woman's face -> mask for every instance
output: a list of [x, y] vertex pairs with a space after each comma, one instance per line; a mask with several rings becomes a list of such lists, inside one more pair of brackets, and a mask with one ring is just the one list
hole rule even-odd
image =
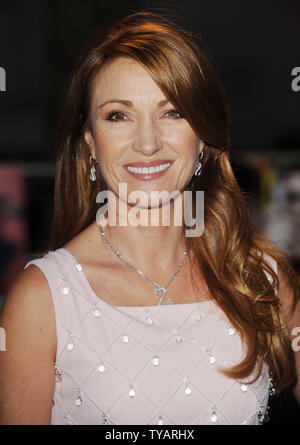
[[149, 198], [151, 190], [171, 192], [177, 190], [182, 192], [193, 174], [199, 150], [203, 148], [203, 144], [185, 119], [177, 112], [151, 77], [141, 65], [134, 60], [121, 57], [105, 64], [95, 79], [92, 97], [90, 115], [90, 129], [85, 132], [85, 140], [90, 146], [93, 157], [99, 161], [102, 174], [108, 187], [118, 196], [119, 183], [127, 183], [127, 194], [134, 190], [140, 190], [146, 192]]

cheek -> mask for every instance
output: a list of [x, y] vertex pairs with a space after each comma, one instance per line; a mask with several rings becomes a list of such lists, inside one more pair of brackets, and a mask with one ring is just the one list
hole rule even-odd
[[164, 139], [171, 143], [189, 147], [195, 147], [198, 138], [187, 123], [183, 122], [177, 123], [167, 122], [160, 128], [161, 134]]
[[179, 133], [177, 131], [177, 133], [173, 135], [172, 139], [169, 138], [168, 140], [172, 145], [174, 149], [180, 157], [189, 158], [190, 158], [192, 162], [193, 162], [197, 152], [198, 139], [194, 135], [183, 133], [185, 132]]
[[120, 153], [121, 148], [124, 144], [124, 131], [121, 135], [119, 130], [115, 130], [110, 128], [106, 128], [103, 126], [97, 125], [94, 131], [94, 139], [99, 158], [105, 158], [105, 161], [116, 156]]

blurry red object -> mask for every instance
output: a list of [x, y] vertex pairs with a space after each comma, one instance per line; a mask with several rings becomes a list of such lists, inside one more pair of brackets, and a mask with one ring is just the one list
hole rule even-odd
[[5, 295], [9, 287], [17, 274], [23, 267], [27, 258], [27, 237], [25, 207], [25, 184], [23, 170], [21, 166], [10, 164], [2, 164], [0, 167], [0, 294]]

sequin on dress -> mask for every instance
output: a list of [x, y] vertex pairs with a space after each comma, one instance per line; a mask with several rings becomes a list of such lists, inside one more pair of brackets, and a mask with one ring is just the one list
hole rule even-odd
[[[269, 395], [274, 391], [266, 364], [257, 382], [249, 385], [250, 377], [240, 382], [226, 377], [218, 371], [218, 367], [228, 367], [240, 362], [245, 352], [245, 346], [221, 309], [212, 301], [168, 305], [136, 307], [113, 306], [94, 293], [87, 279], [83, 268], [66, 248], [48, 252], [44, 257], [29, 261], [25, 266], [37, 265], [45, 275], [50, 287], [56, 318], [57, 350], [55, 366], [55, 389], [53, 399], [51, 424], [88, 425], [104, 424], [119, 425], [243, 425], [261, 424], [266, 416]], [[270, 266], [277, 272], [275, 261], [268, 256]]]

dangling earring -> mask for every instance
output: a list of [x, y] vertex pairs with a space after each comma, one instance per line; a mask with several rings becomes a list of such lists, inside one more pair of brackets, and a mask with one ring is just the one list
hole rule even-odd
[[201, 167], [202, 165], [200, 161], [202, 159], [203, 155], [203, 149], [200, 153], [195, 169], [194, 175], [196, 176], [200, 176], [201, 172]]
[[[97, 160], [92, 166], [90, 170], [90, 180], [93, 182], [95, 182], [97, 178], [96, 175], [96, 170], [95, 166], [98, 162]], [[92, 164], [93, 159], [91, 155], [90, 158], [90, 164]]]

